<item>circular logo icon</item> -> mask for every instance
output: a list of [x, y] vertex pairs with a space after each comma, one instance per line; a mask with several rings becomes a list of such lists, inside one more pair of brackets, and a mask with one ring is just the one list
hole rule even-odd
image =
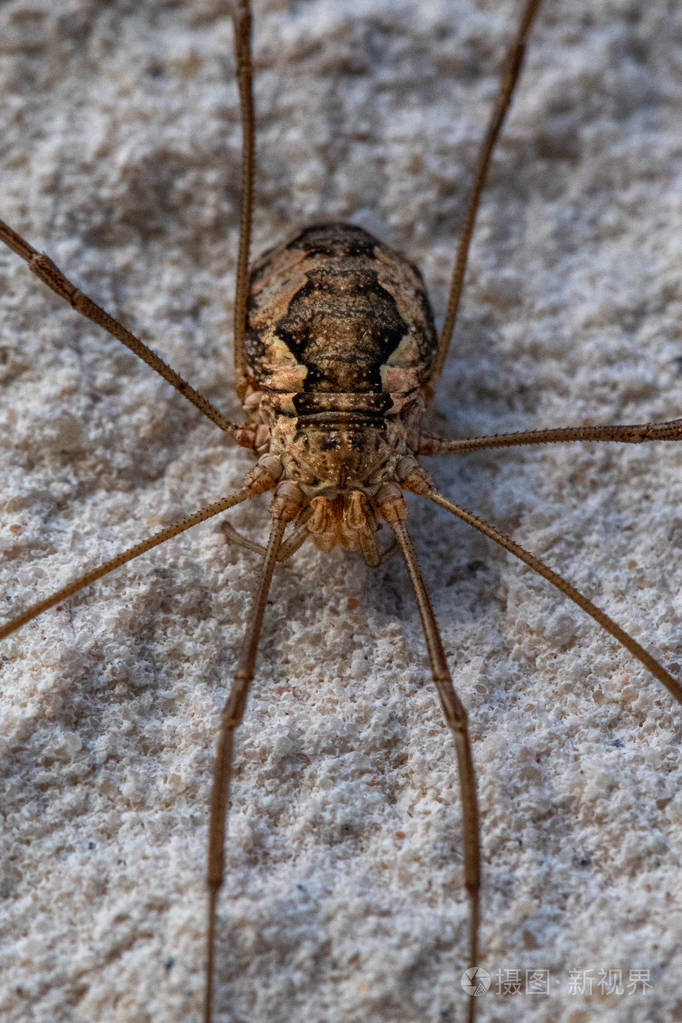
[[480, 967], [474, 967], [468, 969], [462, 974], [461, 985], [463, 989], [467, 994], [475, 996], [482, 995], [490, 988], [491, 980], [490, 974], [484, 969]]

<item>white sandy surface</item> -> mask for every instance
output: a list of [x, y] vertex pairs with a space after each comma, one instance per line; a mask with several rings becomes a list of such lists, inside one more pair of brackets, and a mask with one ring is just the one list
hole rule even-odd
[[[217, 712], [227, 692], [258, 561], [226, 544], [216, 521], [161, 548], [31, 624], [2, 644], [0, 1014], [5, 1023], [183, 1023], [199, 1019], [202, 985], [206, 812]], [[311, 546], [277, 573], [263, 633], [258, 671], [238, 744], [226, 887], [219, 922], [220, 1023], [452, 1023], [463, 1020], [467, 922], [454, 756], [429, 677], [416, 611], [399, 558], [374, 573], [342, 551], [320, 556]], [[411, 525], [459, 692], [470, 713], [483, 828], [483, 962], [497, 985], [534, 969], [550, 971], [550, 994], [488, 994], [480, 999], [480, 1021], [656, 1023], [682, 1019], [680, 708], [643, 668], [541, 580], [441, 511], [411, 500]], [[453, 351], [431, 423], [452, 436], [583, 422], [635, 422], [679, 416], [682, 408], [680, 102], [681, 13], [673, 2], [548, 0], [535, 31], [517, 102], [490, 175]], [[240, 411], [231, 383], [231, 312], [238, 223], [239, 131], [228, 7], [216, 1], [7, 0], [0, 8], [0, 214], [235, 419]], [[458, 217], [516, 1], [255, 0], [259, 171], [254, 253], [315, 218], [358, 222], [422, 265], [439, 319], [444, 310]], [[235, 487], [252, 461], [117, 343], [65, 307], [10, 252], [0, 252], [1, 614], [9, 616], [92, 565]], [[582, 588], [670, 666], [682, 663], [681, 450], [660, 443], [646, 448], [579, 445], [433, 460], [434, 476], [445, 492], [498, 524]], [[230, 514], [233, 525], [262, 538], [268, 515], [265, 501]], [[623, 994], [600, 991], [600, 970], [621, 970]], [[649, 981], [646, 995], [629, 990], [631, 969]], [[592, 971], [593, 995], [578, 992]]]

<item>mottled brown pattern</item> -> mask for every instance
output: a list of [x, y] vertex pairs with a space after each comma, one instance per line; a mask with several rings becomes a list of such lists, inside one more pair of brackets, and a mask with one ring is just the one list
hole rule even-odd
[[280, 391], [363, 394], [381, 391], [402, 394], [415, 390], [425, 379], [436, 352], [437, 343], [430, 305], [420, 273], [401, 256], [357, 226], [341, 224], [312, 225], [286, 243], [265, 253], [252, 268], [248, 309], [248, 329], [244, 338], [244, 356], [254, 385]]

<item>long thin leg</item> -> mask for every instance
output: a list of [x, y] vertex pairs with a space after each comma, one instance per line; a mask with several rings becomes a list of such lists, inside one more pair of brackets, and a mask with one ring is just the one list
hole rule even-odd
[[23, 612], [0, 627], [0, 639], [9, 635], [31, 620], [117, 568], [192, 527], [274, 486], [275, 480], [257, 466], [247, 477], [247, 484], [235, 492], [152, 535], [96, 567], [55, 592], [50, 596], [30, 606]]
[[[465, 884], [469, 899], [470, 931], [469, 966], [474, 969], [478, 964], [478, 952], [480, 917], [480, 844], [475, 772], [465, 710], [454, 688], [444, 652], [437, 624], [411, 541], [408, 535], [403, 521], [390, 519], [390, 523], [398, 541], [415, 595], [426, 643], [431, 670], [445, 718], [455, 741], [462, 806]], [[475, 996], [471, 994], [468, 1005], [468, 1021], [473, 1023], [475, 1012]]]
[[505, 549], [546, 579], [596, 621], [650, 671], [668, 690], [677, 701], [682, 705], [682, 686], [669, 671], [665, 668], [628, 633], [565, 579], [524, 548], [493, 526], [446, 497], [432, 485], [423, 471], [416, 471], [403, 481], [403, 486], [431, 500], [462, 520]]
[[639, 443], [653, 441], [673, 441], [682, 440], [682, 418], [666, 422], [625, 425], [611, 425], [552, 428], [458, 439], [447, 439], [428, 434], [421, 435], [418, 455], [438, 455], [484, 449], [526, 445], [579, 441], [600, 441], [630, 443]]
[[204, 1012], [204, 1023], [212, 1023], [216, 910], [217, 896], [224, 879], [224, 852], [229, 788], [231, 776], [234, 733], [242, 719], [248, 692], [253, 676], [256, 655], [268, 593], [285, 527], [284, 519], [274, 518], [272, 524], [258, 590], [255, 596], [244, 638], [238, 665], [230, 693], [221, 713], [212, 788], [208, 844], [208, 869], [207, 880], [208, 890], [207, 951]]
[[214, 407], [212, 403], [190, 385], [137, 337], [75, 286], [46, 254], [38, 252], [19, 234], [0, 219], [0, 240], [27, 262], [30, 270], [44, 283], [82, 315], [101, 327], [120, 342], [162, 377], [222, 430], [234, 438], [238, 427], [230, 422]]
[[515, 36], [509, 48], [497, 98], [490, 115], [485, 135], [480, 148], [457, 251], [447, 308], [439, 339], [438, 350], [430, 376], [430, 388], [432, 392], [446, 359], [457, 315], [472, 234], [482, 191], [484, 187], [491, 157], [506, 115], [520, 72], [524, 55], [526, 39], [534, 18], [540, 5], [540, 0], [526, 0]]
[[240, 98], [242, 133], [241, 193], [240, 208], [240, 233], [235, 288], [233, 341], [234, 355], [235, 384], [238, 394], [242, 397], [246, 379], [242, 342], [246, 324], [246, 312], [248, 289], [248, 273], [253, 202], [255, 163], [255, 134], [251, 50], [251, 12], [248, 0], [239, 0], [234, 17], [234, 47], [236, 62], [236, 75]]

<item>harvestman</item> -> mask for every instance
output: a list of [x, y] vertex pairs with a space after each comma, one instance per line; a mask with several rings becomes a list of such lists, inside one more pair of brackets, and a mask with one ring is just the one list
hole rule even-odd
[[[234, 732], [243, 717], [273, 571], [310, 538], [324, 551], [338, 544], [361, 552], [369, 566], [379, 566], [391, 551], [380, 549], [374, 537], [380, 520], [388, 522], [403, 558], [417, 602], [433, 678], [456, 749], [462, 805], [465, 886], [469, 897], [469, 965], [479, 961], [479, 823], [473, 762], [465, 711], [454, 689], [430, 602], [406, 527], [405, 489], [433, 501], [506, 549], [569, 597], [637, 658], [682, 704], [682, 686], [662, 665], [585, 596], [521, 546], [438, 491], [417, 457], [519, 445], [577, 441], [645, 442], [682, 439], [682, 421], [593, 427], [567, 427], [453, 440], [426, 433], [421, 424], [446, 359], [456, 319], [471, 236], [488, 166], [520, 72], [526, 39], [541, 0], [528, 0], [509, 50], [499, 92], [479, 154], [458, 247], [447, 309], [438, 339], [421, 277], [415, 268], [363, 230], [342, 224], [315, 224], [261, 257], [249, 271], [255, 152], [251, 56], [251, 14], [248, 0], [241, 0], [235, 14], [235, 46], [243, 128], [241, 225], [234, 312], [235, 384], [246, 414], [243, 424], [233, 424], [122, 325], [77, 289], [48, 258], [0, 220], [0, 240], [27, 262], [31, 271], [79, 312], [104, 328], [156, 371], [231, 438], [259, 457], [238, 490], [137, 544], [30, 607], [0, 628], [0, 639], [119, 566], [197, 524], [255, 496], [273, 490], [270, 535], [265, 549], [229, 530], [233, 541], [261, 552], [263, 565], [233, 684], [221, 716], [209, 825], [207, 960], [204, 1021], [212, 1021], [216, 904], [224, 873], [224, 850]], [[474, 997], [468, 1001], [468, 1019], [475, 1019]]]

